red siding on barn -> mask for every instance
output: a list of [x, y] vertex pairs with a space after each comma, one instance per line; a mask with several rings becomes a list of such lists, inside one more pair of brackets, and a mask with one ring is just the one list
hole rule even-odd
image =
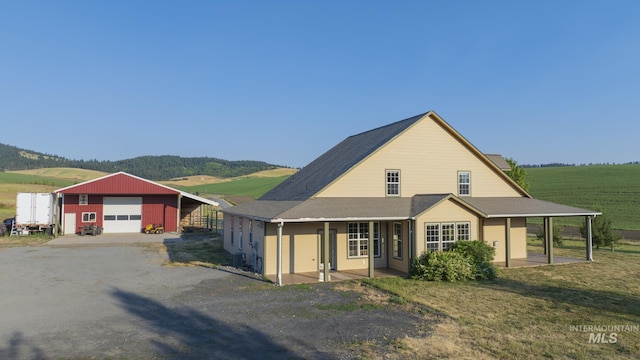
[[92, 194], [115, 195], [150, 194], [178, 194], [179, 192], [173, 189], [124, 173], [118, 173], [69, 187], [61, 190], [60, 193], [67, 194]]
[[[94, 224], [103, 227], [103, 205], [102, 196], [90, 195], [88, 197], [88, 205], [79, 205], [79, 195], [64, 195], [64, 214], [72, 213], [76, 213], [76, 227], [75, 232], [78, 233], [80, 226]], [[96, 212], [96, 221], [93, 223], [83, 222], [82, 214], [89, 212]]]
[[166, 232], [177, 231], [177, 225], [178, 199], [177, 195], [155, 195], [153, 196], [143, 196], [142, 227], [152, 223], [155, 224], [163, 224]]

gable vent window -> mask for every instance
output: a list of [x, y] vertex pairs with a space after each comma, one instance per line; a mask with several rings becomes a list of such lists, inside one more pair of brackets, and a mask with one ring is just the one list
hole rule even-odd
[[400, 170], [386, 170], [386, 196], [400, 196]]
[[468, 196], [472, 193], [470, 193], [471, 187], [471, 182], [470, 177], [471, 175], [469, 171], [459, 171], [458, 174], [458, 195], [461, 196]]

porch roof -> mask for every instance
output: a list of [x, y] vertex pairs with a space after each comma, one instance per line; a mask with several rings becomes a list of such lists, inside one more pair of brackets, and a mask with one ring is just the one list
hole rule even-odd
[[282, 201], [258, 200], [223, 209], [224, 214], [244, 216], [268, 222], [357, 221], [405, 220], [411, 219], [432, 208], [443, 201], [452, 200], [485, 218], [525, 217], [595, 216], [602, 213], [525, 197], [485, 197], [481, 198], [467, 197], [458, 197], [452, 194], [424, 194], [411, 197], [355, 197], [333, 198], [314, 198], [304, 201]]
[[519, 197], [457, 197], [457, 199], [469, 206], [485, 218], [527, 217], [559, 217], [582, 216], [592, 216], [601, 215], [601, 212], [569, 206], [531, 198]]
[[353, 198], [314, 198], [304, 201], [278, 201], [258, 200], [242, 204], [222, 210], [226, 214], [252, 217], [269, 222], [295, 222], [328, 221], [385, 220], [402, 220], [411, 218], [412, 198], [391, 197], [385, 198], [371, 198], [367, 197]]

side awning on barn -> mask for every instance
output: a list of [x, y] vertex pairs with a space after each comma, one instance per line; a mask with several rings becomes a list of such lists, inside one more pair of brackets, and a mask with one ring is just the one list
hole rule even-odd
[[220, 204], [214, 200], [208, 199], [182, 191], [180, 191], [179, 227], [184, 231], [188, 232], [194, 228], [220, 229], [221, 227], [218, 209]]

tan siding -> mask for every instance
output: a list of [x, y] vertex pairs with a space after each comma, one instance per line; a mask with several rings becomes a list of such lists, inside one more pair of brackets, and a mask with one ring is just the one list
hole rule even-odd
[[[496, 251], [494, 259], [495, 262], [504, 262], [506, 259], [505, 232], [505, 228], [506, 220], [502, 218], [498, 219], [486, 219], [483, 225], [485, 240], [488, 244], [493, 245], [494, 241], [497, 241]], [[526, 234], [526, 219], [516, 218], [511, 220], [511, 230], [510, 234], [511, 240], [511, 259], [525, 258], [527, 257]]]
[[416, 218], [416, 227], [415, 231], [416, 237], [416, 256], [418, 256], [425, 251], [425, 223], [470, 222], [470, 240], [476, 240], [479, 238], [478, 227], [479, 219], [476, 215], [452, 201], [448, 200], [441, 203], [427, 212], [422, 214]]
[[526, 223], [526, 219], [522, 218], [516, 218], [511, 220], [511, 255], [512, 259], [525, 258], [527, 257], [527, 244], [526, 240], [527, 234]]
[[388, 235], [388, 241], [387, 248], [389, 261], [388, 259], [389, 268], [404, 272], [408, 272], [409, 264], [409, 232], [408, 221], [401, 222], [402, 226], [402, 258], [393, 258], [393, 234], [392, 230], [393, 222], [388, 223], [389, 230]]
[[400, 170], [401, 196], [408, 197], [418, 194], [457, 193], [457, 175], [459, 170], [471, 171], [471, 195], [476, 197], [497, 196], [521, 196], [512, 186], [462, 144], [431, 119], [427, 117], [419, 122], [372, 155], [318, 194], [317, 197], [385, 197], [385, 178], [386, 170], [396, 169]]

